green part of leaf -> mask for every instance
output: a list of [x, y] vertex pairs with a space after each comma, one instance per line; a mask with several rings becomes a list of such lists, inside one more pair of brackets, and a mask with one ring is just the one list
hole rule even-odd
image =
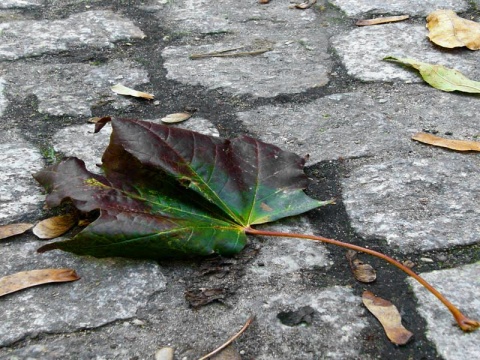
[[86, 169], [82, 160], [69, 158], [34, 175], [49, 193], [46, 200], [49, 206], [56, 206], [68, 198], [80, 210], [85, 212], [100, 209], [100, 217], [72, 239], [43, 246], [39, 251], [58, 249], [96, 257], [117, 256], [140, 258], [174, 258], [213, 254], [229, 255], [239, 252], [247, 242], [245, 231], [250, 225], [262, 223], [301, 213], [328, 203], [311, 199], [303, 192], [307, 179], [303, 172], [304, 159], [292, 153], [283, 151], [275, 146], [247, 137], [225, 140], [162, 125], [134, 120], [112, 120], [113, 131], [110, 143], [103, 156], [104, 175], [93, 174]]
[[389, 56], [384, 58], [383, 60], [395, 62], [410, 66], [418, 70], [425, 81], [433, 87], [443, 91], [451, 92], [452, 91], [459, 91], [469, 93], [480, 93], [480, 82], [470, 80], [457, 70], [447, 68], [441, 65], [436, 65], [420, 62], [413, 59], [405, 58], [398, 58]]

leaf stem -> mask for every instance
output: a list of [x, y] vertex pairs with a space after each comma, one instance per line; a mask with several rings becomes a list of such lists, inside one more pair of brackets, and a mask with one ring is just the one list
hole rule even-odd
[[440, 300], [450, 311], [461, 329], [466, 332], [473, 331], [480, 327], [480, 322], [468, 318], [460, 312], [461, 311], [449, 301], [437, 290], [425, 280], [409, 268], [398, 261], [386, 255], [376, 251], [359, 246], [347, 243], [341, 241], [313, 235], [294, 233], [284, 233], [275, 231], [259, 230], [248, 227], [244, 230], [248, 234], [266, 236], [279, 237], [298, 238], [322, 242], [365, 253], [384, 260], [400, 269], [423, 285], [423, 286]]

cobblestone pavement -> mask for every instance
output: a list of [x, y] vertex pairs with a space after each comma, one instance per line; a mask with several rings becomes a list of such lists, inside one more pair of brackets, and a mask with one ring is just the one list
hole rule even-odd
[[[480, 97], [438, 91], [424, 84], [416, 72], [381, 60], [387, 55], [412, 58], [456, 68], [472, 79], [480, 79], [480, 53], [464, 49], [441, 50], [426, 39], [425, 15], [439, 8], [452, 9], [463, 16], [480, 22], [480, 1], [444, 0], [320, 0], [306, 10], [289, 8], [289, 0], [274, 0], [262, 5], [256, 0], [123, 0], [0, 0], [0, 224], [38, 220], [52, 214], [43, 208], [44, 195], [30, 175], [64, 155], [83, 158], [93, 172], [109, 139], [108, 130], [95, 135], [86, 120], [93, 116], [122, 116], [159, 122], [164, 115], [192, 107], [199, 109], [182, 127], [227, 138], [245, 133], [302, 155], [310, 154], [306, 171], [311, 180], [308, 194], [320, 199], [337, 198], [336, 204], [272, 226], [286, 231], [309, 232], [367, 246], [417, 264], [414, 269], [435, 285], [472, 318], [480, 319], [480, 209], [479, 155], [456, 153], [411, 142], [411, 135], [422, 130], [462, 139], [480, 138]], [[237, 359], [472, 359], [480, 357], [480, 332], [465, 334], [452, 324], [452, 316], [430, 295], [392, 267], [364, 256], [380, 274], [375, 284], [359, 284], [352, 278], [343, 250], [297, 240], [256, 239], [236, 258], [183, 262], [162, 262], [80, 257], [56, 251], [38, 255], [39, 240], [28, 234], [0, 241], [0, 277], [19, 271], [49, 267], [73, 267], [83, 278], [75, 283], [38, 287], [0, 298], [0, 359], [153, 359], [156, 350], [167, 345], [175, 349], [175, 359], [196, 359], [220, 345], [254, 313], [257, 320], [235, 344]], [[364, 288], [392, 301], [400, 310], [405, 326], [415, 333], [414, 341], [400, 348], [388, 342], [379, 324], [360, 303]], [[188, 306], [185, 295], [212, 288], [220, 290], [222, 300], [194, 310]], [[387, 15], [410, 14], [406, 22], [361, 28], [355, 26], [356, 19]], [[153, 102], [115, 95], [109, 88], [117, 83], [156, 94]], [[253, 56], [191, 59], [189, 55], [234, 49], [265, 52]], [[299, 326], [284, 325], [276, 315], [289, 311], [299, 315], [304, 308], [312, 316]]]

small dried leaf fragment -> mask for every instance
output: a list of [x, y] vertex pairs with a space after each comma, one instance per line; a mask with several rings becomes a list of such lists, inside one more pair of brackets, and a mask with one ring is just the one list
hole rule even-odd
[[399, 15], [401, 16], [381, 17], [380, 17], [372, 19], [366, 19], [358, 20], [356, 23], [357, 26], [369, 26], [388, 23], [397, 22], [405, 20], [409, 18], [409, 15]]
[[353, 274], [356, 280], [365, 283], [370, 283], [376, 281], [376, 272], [374, 268], [369, 264], [364, 263], [357, 258], [357, 252], [352, 250], [348, 250], [346, 256], [350, 265]]
[[471, 50], [480, 50], [480, 24], [460, 17], [453, 10], [438, 10], [431, 13], [427, 16], [427, 27], [429, 31], [429, 39], [434, 43], [445, 48], [466, 47]]
[[480, 142], [464, 140], [460, 140], [448, 139], [440, 137], [427, 133], [420, 132], [412, 136], [412, 139], [423, 143], [435, 146], [447, 148], [452, 150], [461, 151], [476, 151], [480, 152]]
[[10, 237], [22, 234], [33, 227], [33, 224], [25, 223], [19, 223], [15, 224], [12, 224], [0, 226], [0, 239], [4, 239]]
[[262, 4], [266, 4], [270, 2], [270, 0], [259, 0], [259, 3]]
[[480, 82], [470, 80], [457, 70], [447, 68], [443, 66], [420, 62], [413, 59], [405, 58], [398, 58], [390, 56], [384, 58], [383, 60], [395, 62], [411, 66], [419, 71], [424, 80], [433, 87], [443, 91], [459, 91], [469, 93], [480, 93]]
[[399, 345], [404, 345], [410, 340], [413, 335], [414, 334], [402, 326], [401, 317], [396, 307], [389, 301], [376, 296], [371, 291], [363, 291], [362, 298], [363, 303], [367, 308], [379, 321], [383, 327], [387, 336], [392, 343]]
[[164, 123], [177, 123], [182, 122], [188, 119], [192, 116], [192, 113], [187, 112], [183, 112], [181, 113], [176, 113], [170, 114], [165, 117], [164, 117], [160, 120]]
[[125, 85], [119, 84], [117, 84], [110, 88], [114, 92], [121, 95], [125, 95], [130, 96], [144, 98], [150, 100], [154, 98], [154, 95], [149, 93], [139, 91], [123, 86]]
[[43, 239], [52, 239], [62, 235], [72, 228], [76, 223], [76, 217], [71, 214], [67, 214], [46, 219], [40, 222], [33, 228], [33, 232], [38, 238]]
[[289, 8], [303, 9], [307, 9], [313, 6], [317, 1], [318, 0], [307, 0], [302, 3], [298, 3], [290, 5]]
[[76, 274], [75, 270], [69, 269], [43, 269], [39, 270], [33, 270], [20, 272], [0, 278], [0, 297], [8, 294], [34, 286], [57, 282], [69, 282], [77, 280], [81, 278]]

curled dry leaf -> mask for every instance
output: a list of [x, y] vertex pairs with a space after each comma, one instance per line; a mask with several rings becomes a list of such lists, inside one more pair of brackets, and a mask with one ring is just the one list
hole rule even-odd
[[349, 261], [350, 266], [355, 279], [361, 282], [366, 283], [370, 283], [376, 281], [376, 272], [374, 268], [369, 264], [363, 263], [361, 260], [357, 259], [357, 252], [352, 250], [348, 250], [346, 256]]
[[388, 23], [397, 22], [405, 20], [409, 18], [409, 15], [402, 15], [400, 16], [382, 17], [371, 19], [358, 20], [356, 23], [357, 26], [370, 26], [380, 24]]
[[76, 217], [71, 214], [67, 214], [46, 219], [40, 222], [33, 228], [33, 232], [38, 238], [43, 239], [52, 239], [62, 235], [72, 228], [76, 223]]
[[313, 6], [317, 1], [318, 0], [308, 0], [301, 3], [293, 4], [288, 7], [291, 8], [302, 9], [307, 9]]
[[480, 93], [480, 82], [470, 80], [458, 71], [454, 69], [450, 69], [443, 66], [420, 62], [413, 59], [405, 58], [398, 58], [389, 56], [384, 58], [383, 60], [395, 62], [411, 66], [419, 71], [424, 80], [433, 87], [443, 91], [459, 91], [469, 93]]
[[192, 116], [192, 113], [187, 112], [183, 112], [181, 113], [176, 113], [170, 114], [165, 117], [164, 117], [160, 120], [165, 123], [177, 123], [182, 122], [188, 119]]
[[20, 272], [0, 278], [0, 297], [26, 288], [49, 283], [60, 282], [68, 282], [80, 279], [80, 277], [76, 274], [75, 270], [69, 269], [42, 269], [40, 270], [33, 270]]
[[461, 151], [476, 151], [480, 152], [480, 142], [473, 141], [461, 140], [448, 139], [436, 136], [431, 134], [421, 132], [412, 136], [412, 139], [423, 143], [435, 146], [447, 148], [452, 150]]
[[429, 39], [434, 43], [445, 48], [466, 47], [472, 50], [480, 50], [480, 24], [460, 17], [453, 10], [437, 10], [427, 16], [427, 27], [429, 31]]
[[25, 223], [18, 223], [16, 224], [12, 224], [0, 226], [0, 239], [4, 239], [10, 237], [22, 234], [33, 227], [33, 224]]
[[130, 96], [144, 98], [150, 100], [154, 98], [154, 95], [149, 93], [139, 91], [123, 86], [125, 85], [119, 84], [117, 84], [110, 88], [114, 92], [121, 95], [125, 95]]
[[259, 3], [262, 4], [266, 4], [270, 2], [270, 0], [259, 0]]
[[371, 291], [364, 291], [362, 295], [362, 301], [367, 308], [379, 321], [383, 327], [387, 336], [392, 343], [399, 345], [404, 345], [410, 340], [413, 335], [414, 334], [402, 326], [401, 321], [401, 317], [396, 307], [389, 301], [376, 296]]

